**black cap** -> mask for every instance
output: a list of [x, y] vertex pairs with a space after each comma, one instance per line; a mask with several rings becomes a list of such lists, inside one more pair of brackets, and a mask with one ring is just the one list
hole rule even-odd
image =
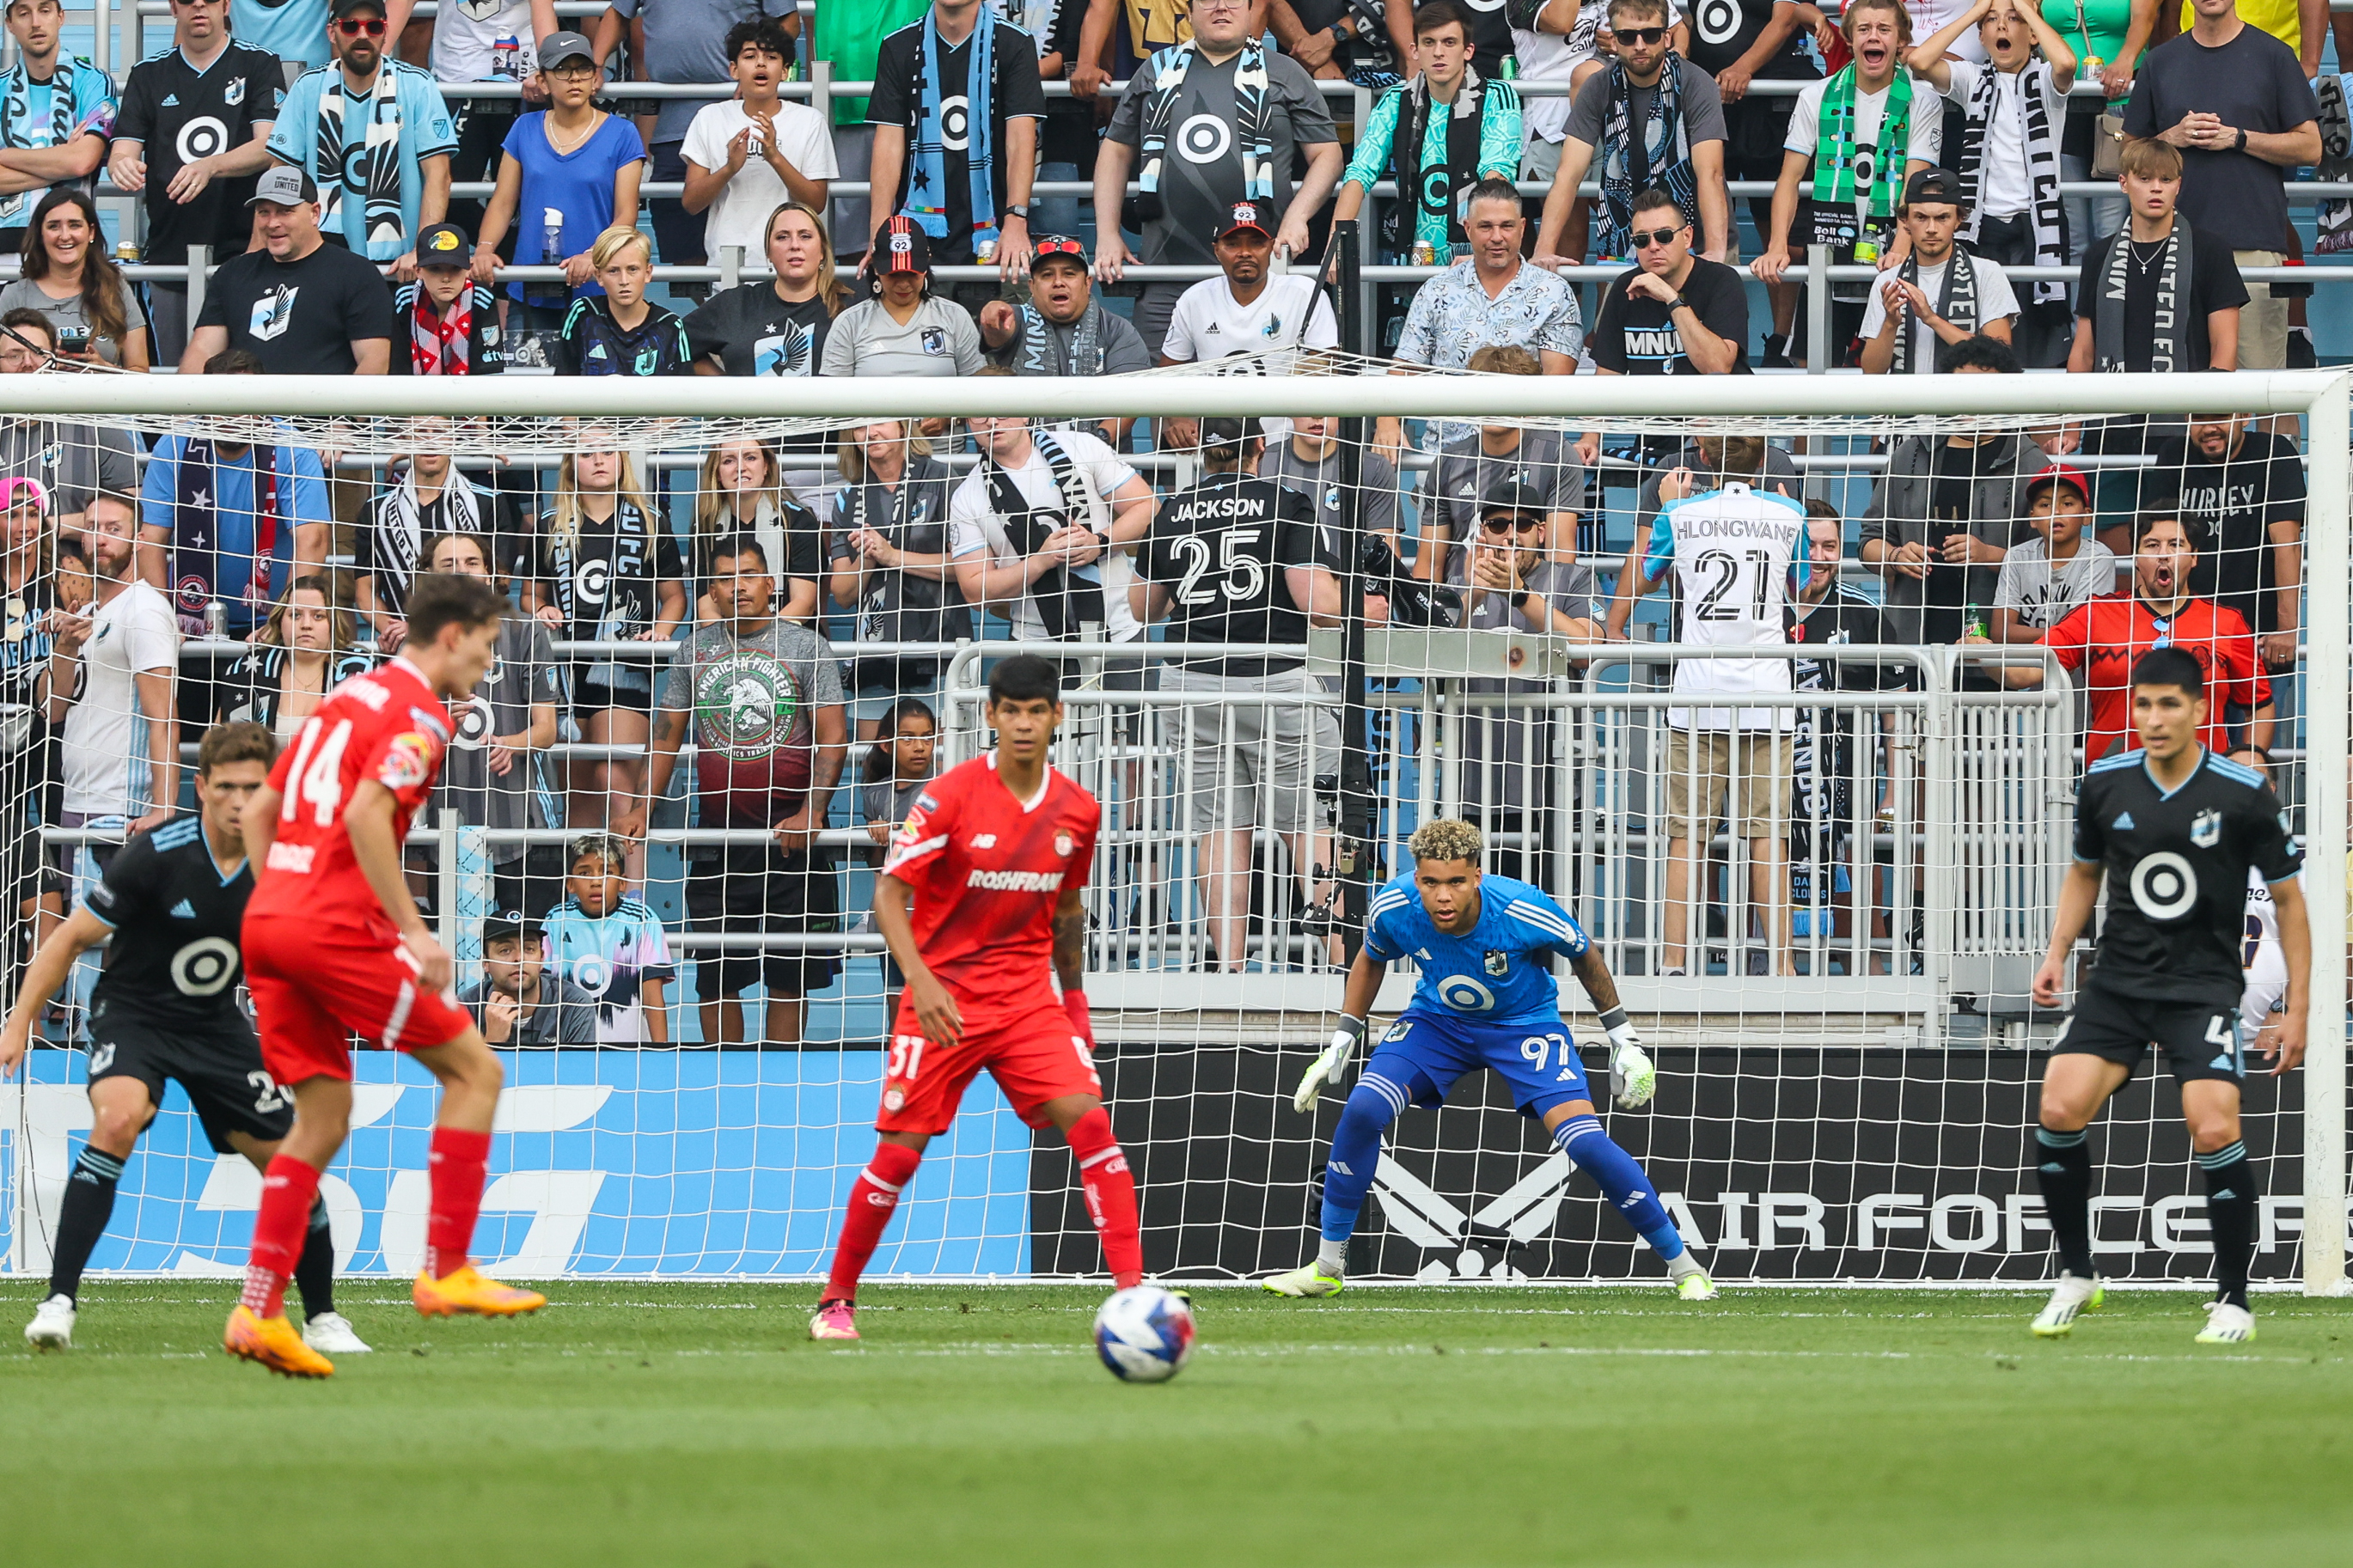
[[486, 949], [494, 942], [504, 941], [529, 942], [542, 940], [543, 933], [542, 921], [518, 911], [510, 911], [488, 915], [480, 922], [480, 934], [482, 946]]
[[464, 231], [454, 224], [438, 223], [427, 226], [419, 233], [415, 248], [418, 267], [444, 267], [465, 268], [470, 265], [470, 250]]
[[1922, 169], [1911, 176], [1906, 187], [1905, 200], [1907, 205], [1915, 203], [1937, 203], [1966, 205], [1961, 178], [1952, 171], [1938, 167]]
[[301, 168], [281, 164], [268, 169], [259, 177], [254, 194], [246, 204], [250, 206], [265, 203], [286, 206], [305, 203], [315, 205], [320, 201], [316, 184]]
[[1200, 446], [1205, 450], [1216, 448], [1239, 448], [1262, 437], [1261, 426], [1257, 418], [1238, 416], [1211, 416], [1199, 421]]
[[1273, 232], [1271, 223], [1271, 217], [1258, 203], [1248, 201], [1233, 203], [1225, 216], [1219, 220], [1212, 235], [1213, 239], [1220, 239], [1230, 234], [1245, 228], [1253, 229], [1271, 239]]
[[330, 11], [331, 18], [340, 20], [358, 11], [371, 11], [380, 17], [388, 16], [385, 0], [331, 0]]
[[1498, 512], [1529, 513], [1540, 516], [1547, 515], [1553, 508], [1546, 499], [1527, 479], [1525, 473], [1515, 470], [1491, 485], [1482, 498], [1480, 510], [1482, 516]]
[[577, 32], [562, 30], [551, 34], [539, 41], [535, 54], [542, 71], [553, 71], [569, 59], [576, 58], [594, 64], [596, 58], [594, 49], [588, 39]]
[[876, 242], [881, 259], [874, 270], [877, 276], [897, 273], [930, 274], [933, 263], [928, 235], [911, 218], [902, 215], [888, 219]]

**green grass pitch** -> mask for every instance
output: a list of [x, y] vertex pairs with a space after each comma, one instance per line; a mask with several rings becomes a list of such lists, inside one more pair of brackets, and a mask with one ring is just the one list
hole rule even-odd
[[862, 1347], [815, 1347], [803, 1337], [815, 1287], [555, 1284], [547, 1310], [514, 1323], [423, 1322], [383, 1283], [348, 1282], [341, 1306], [378, 1348], [325, 1384], [290, 1384], [218, 1353], [229, 1290], [220, 1283], [92, 1282], [75, 1352], [35, 1357], [15, 1333], [36, 1300], [30, 1285], [1, 1288], [0, 1403], [10, 1452], [0, 1512], [0, 1559], [29, 1564], [2339, 1564], [2353, 1560], [2353, 1303], [2260, 1297], [2261, 1338], [2237, 1354], [2193, 1346], [2194, 1296], [2116, 1294], [2065, 1342], [2037, 1343], [2024, 1331], [2035, 1301], [2020, 1294], [1729, 1289], [1718, 1304], [1688, 1307], [1658, 1289], [1360, 1289], [1329, 1303], [1282, 1303], [1240, 1289], [1197, 1292], [1204, 1348], [1172, 1384], [1129, 1387], [1104, 1373], [1087, 1341], [1101, 1287], [876, 1287], [866, 1294]]

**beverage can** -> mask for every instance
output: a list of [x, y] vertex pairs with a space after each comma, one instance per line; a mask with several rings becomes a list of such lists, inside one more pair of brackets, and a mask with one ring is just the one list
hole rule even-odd
[[1412, 264], [1419, 267], [1434, 267], [1437, 263], [1437, 252], [1434, 244], [1425, 241], [1417, 241], [1411, 250]]
[[215, 598], [206, 603], [204, 615], [207, 636], [218, 639], [226, 639], [228, 631], [227, 606], [221, 600]]
[[136, 263], [140, 258], [140, 247], [135, 240], [125, 239], [118, 243], [116, 249], [117, 260], [125, 263]]
[[987, 264], [993, 262], [997, 243], [992, 239], [984, 239], [976, 242], [975, 247], [976, 262], [980, 264]]

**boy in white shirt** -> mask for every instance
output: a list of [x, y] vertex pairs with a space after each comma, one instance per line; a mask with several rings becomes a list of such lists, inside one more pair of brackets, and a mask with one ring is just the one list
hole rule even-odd
[[706, 212], [705, 249], [715, 264], [722, 246], [741, 246], [748, 261], [764, 258], [766, 220], [788, 198], [825, 212], [829, 182], [839, 174], [826, 117], [805, 104], [784, 101], [778, 94], [793, 56], [793, 46], [774, 18], [761, 17], [741, 22], [726, 35], [730, 75], [739, 87], [738, 98], [711, 102], [697, 112], [681, 144], [686, 166], [681, 205], [689, 212]]
[[2073, 468], [2052, 463], [2035, 475], [2025, 490], [2028, 520], [2038, 536], [2011, 547], [2002, 563], [1997, 584], [1990, 633], [1992, 642], [2017, 644], [2036, 642], [2049, 627], [2090, 599], [2115, 592], [2116, 559], [2107, 546], [2084, 535], [2093, 517], [2089, 481]]

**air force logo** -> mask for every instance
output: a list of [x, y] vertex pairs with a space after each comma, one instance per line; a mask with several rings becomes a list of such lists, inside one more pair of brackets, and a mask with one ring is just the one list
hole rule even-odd
[[2202, 848], [2213, 848], [2219, 842], [2221, 826], [2221, 814], [2213, 808], [2200, 811], [2193, 819], [2190, 830], [2190, 840], [2194, 846]]

